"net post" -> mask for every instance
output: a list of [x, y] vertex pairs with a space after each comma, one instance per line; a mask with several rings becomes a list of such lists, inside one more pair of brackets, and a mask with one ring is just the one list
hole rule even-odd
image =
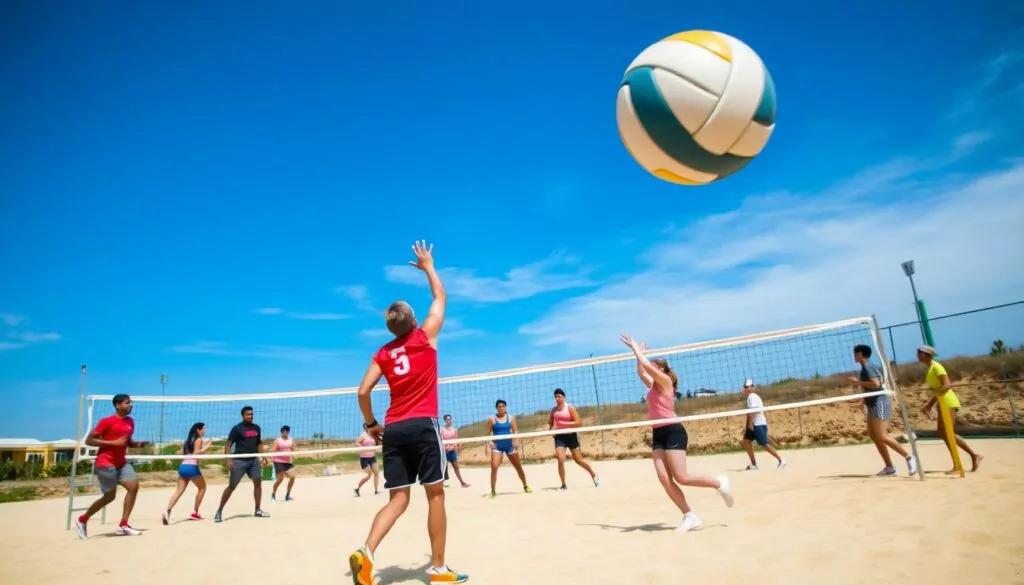
[[912, 456], [917, 464], [918, 477], [922, 482], [925, 478], [923, 467], [918, 452], [916, 434], [911, 426], [905, 400], [900, 386], [892, 374], [887, 353], [881, 337], [877, 318], [873, 313], [871, 317], [872, 323], [871, 333], [874, 342], [879, 350], [881, 366], [883, 370], [885, 379], [891, 386], [897, 399], [906, 436], [911, 447]]
[[74, 508], [74, 498], [76, 487], [77, 466], [78, 466], [82, 444], [83, 430], [83, 419], [85, 396], [85, 379], [87, 371], [87, 365], [83, 364], [80, 368], [79, 397], [79, 405], [77, 417], [76, 432], [76, 445], [74, 455], [72, 459], [72, 467], [69, 478], [69, 489], [66, 524], [66, 530], [70, 530]]
[[[602, 427], [603, 423], [602, 408], [600, 398], [600, 392], [597, 379], [595, 365], [596, 364], [591, 363], [590, 368], [594, 387], [598, 425]], [[604, 432], [603, 430], [599, 432], [602, 458], [606, 457], [605, 450], [605, 439]], [[591, 352], [590, 356], [592, 359], [593, 355]]]

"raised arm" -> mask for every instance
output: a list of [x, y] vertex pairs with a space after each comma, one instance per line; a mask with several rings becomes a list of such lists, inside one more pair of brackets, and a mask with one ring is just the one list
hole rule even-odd
[[365, 429], [369, 435], [375, 439], [380, 436], [381, 429], [374, 416], [373, 411], [370, 393], [384, 374], [376, 360], [372, 359], [360, 383], [357, 394], [359, 406], [363, 416]]
[[[649, 387], [653, 384], [653, 378], [647, 373], [639, 360], [636, 360], [636, 370], [637, 374], [646, 386]], [[641, 342], [638, 345], [641, 352], [646, 351], [646, 345]]]
[[670, 377], [655, 366], [650, 361], [643, 353], [641, 344], [637, 343], [627, 334], [623, 334], [619, 339], [632, 350], [636, 358], [638, 366], [638, 373], [644, 381], [649, 386], [648, 379], [658, 383], [659, 389], [672, 388], [672, 382]]
[[423, 271], [427, 277], [433, 299], [427, 316], [423, 323], [422, 328], [427, 334], [431, 344], [436, 347], [436, 341], [443, 324], [446, 306], [446, 294], [441, 280], [435, 268], [432, 256], [432, 243], [428, 247], [425, 241], [417, 241], [412, 247], [417, 260], [414, 262], [410, 261], [411, 265]]

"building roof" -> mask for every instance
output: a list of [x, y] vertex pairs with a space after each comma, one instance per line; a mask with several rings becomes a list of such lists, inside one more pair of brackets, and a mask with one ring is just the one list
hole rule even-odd
[[62, 439], [55, 441], [46, 442], [35, 439], [27, 438], [0, 438], [0, 448], [42, 448], [46, 446], [61, 448], [73, 448], [77, 445], [77, 441], [70, 439]]

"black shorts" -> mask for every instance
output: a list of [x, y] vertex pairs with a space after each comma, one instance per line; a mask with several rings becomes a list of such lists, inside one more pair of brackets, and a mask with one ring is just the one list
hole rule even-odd
[[681, 423], [674, 423], [665, 426], [654, 428], [652, 434], [652, 450], [687, 450], [688, 444], [688, 434], [684, 427]]
[[255, 458], [251, 459], [245, 458], [237, 458], [232, 461], [232, 465], [229, 476], [229, 486], [236, 487], [243, 477], [247, 476], [253, 481], [258, 481], [262, 480], [262, 469], [259, 460]]
[[382, 436], [382, 463], [385, 482], [384, 488], [389, 490], [409, 487], [418, 481], [422, 485], [438, 483], [444, 481], [447, 464], [437, 418], [418, 417], [387, 424]]
[[580, 445], [577, 433], [567, 433], [554, 435], [554, 443], [556, 448], [566, 448], [570, 450], [580, 449]]
[[273, 462], [273, 465], [275, 474], [281, 474], [293, 469], [294, 465], [293, 463]]

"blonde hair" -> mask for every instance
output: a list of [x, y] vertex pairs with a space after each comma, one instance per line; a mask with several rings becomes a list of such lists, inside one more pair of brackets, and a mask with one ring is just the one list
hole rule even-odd
[[403, 301], [396, 301], [389, 306], [385, 313], [385, 319], [388, 330], [397, 337], [403, 336], [411, 332], [415, 327], [417, 323], [413, 309], [409, 304]]
[[678, 378], [676, 374], [665, 359], [660, 358], [652, 360], [651, 363], [657, 367], [663, 372], [669, 376], [672, 382], [673, 390], [678, 389]]

